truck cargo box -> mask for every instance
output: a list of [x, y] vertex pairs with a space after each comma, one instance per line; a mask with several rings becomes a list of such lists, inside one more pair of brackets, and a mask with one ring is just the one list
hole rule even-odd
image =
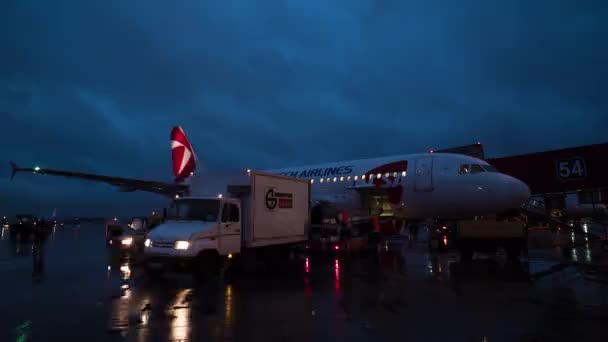
[[252, 172], [251, 189], [251, 195], [241, 197], [243, 206], [243, 246], [248, 247], [259, 247], [280, 244], [300, 242], [306, 240], [309, 221], [310, 203], [310, 185], [309, 180], [258, 172]]

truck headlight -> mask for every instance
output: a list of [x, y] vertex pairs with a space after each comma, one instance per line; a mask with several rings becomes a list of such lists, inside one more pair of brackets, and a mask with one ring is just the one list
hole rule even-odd
[[187, 250], [189, 247], [189, 242], [187, 241], [176, 241], [175, 243], [175, 247], [173, 248], [180, 250]]
[[132, 244], [133, 240], [132, 236], [121, 240], [121, 244], [125, 246], [130, 246]]
[[146, 247], [150, 247], [151, 245], [151, 241], [150, 239], [146, 239], [144, 243], [145, 248]]

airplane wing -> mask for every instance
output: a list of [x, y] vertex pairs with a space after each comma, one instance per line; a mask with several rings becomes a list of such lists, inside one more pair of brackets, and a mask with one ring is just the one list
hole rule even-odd
[[150, 192], [172, 197], [178, 194], [183, 194], [187, 192], [188, 188], [186, 184], [171, 183], [127, 178], [99, 175], [77, 172], [42, 168], [38, 167], [28, 168], [18, 167], [14, 162], [10, 162], [12, 170], [11, 179], [19, 172], [30, 172], [36, 174], [45, 174], [55, 176], [60, 176], [68, 178], [74, 178], [105, 183], [118, 187], [120, 191], [124, 192], [143, 191]]

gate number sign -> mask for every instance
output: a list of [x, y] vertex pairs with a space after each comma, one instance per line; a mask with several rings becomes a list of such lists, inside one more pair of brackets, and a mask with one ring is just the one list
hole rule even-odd
[[565, 180], [578, 179], [586, 177], [586, 168], [585, 164], [584, 159], [578, 157], [565, 160], [559, 160], [557, 163], [557, 173], [560, 179]]

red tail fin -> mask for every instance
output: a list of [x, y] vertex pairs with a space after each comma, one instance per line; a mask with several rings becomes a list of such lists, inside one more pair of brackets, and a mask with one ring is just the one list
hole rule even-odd
[[182, 128], [177, 126], [172, 129], [170, 137], [172, 151], [173, 171], [176, 182], [180, 182], [192, 175], [196, 167], [196, 156], [193, 149]]

